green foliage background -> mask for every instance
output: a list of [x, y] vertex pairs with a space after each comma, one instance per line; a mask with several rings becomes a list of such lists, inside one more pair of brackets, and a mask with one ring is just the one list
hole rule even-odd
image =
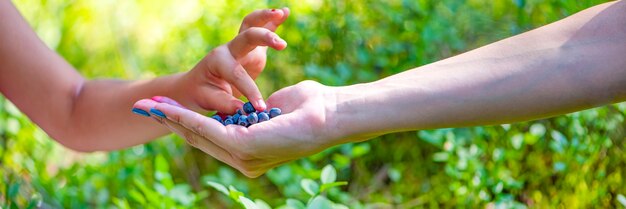
[[[323, 165], [332, 164], [337, 170], [337, 180], [348, 181], [347, 186], [329, 189], [326, 195], [330, 200], [355, 208], [463, 208], [467, 207], [596, 208], [624, 207], [626, 190], [625, 122], [626, 104], [617, 104], [549, 119], [508, 125], [420, 131], [386, 135], [367, 142], [342, 145], [274, 169], [258, 179], [249, 179], [201, 152], [186, 145], [182, 139], [172, 134], [147, 144], [109, 153], [79, 154], [66, 149], [48, 137], [4, 98], [0, 98], [0, 208], [50, 207], [60, 208], [237, 208], [239, 204], [207, 186], [206, 181], [213, 181], [233, 186], [250, 197], [262, 199], [272, 206], [284, 205], [287, 197], [306, 201], [309, 196], [299, 187], [302, 178], [318, 179]], [[235, 36], [242, 18], [254, 9], [288, 6], [292, 11], [291, 17], [278, 32], [290, 45], [284, 52], [269, 51], [267, 68], [257, 82], [265, 96], [281, 88], [310, 78], [328, 85], [345, 85], [371, 81], [438, 60], [547, 24], [604, 1], [594, 0], [569, 1], [563, 0], [439, 0], [343, 1], [321, 0], [290, 1], [164, 0], [15, 0], [15, 4], [44, 41], [89, 78], [145, 79], [188, 70], [212, 48], [227, 42]]]

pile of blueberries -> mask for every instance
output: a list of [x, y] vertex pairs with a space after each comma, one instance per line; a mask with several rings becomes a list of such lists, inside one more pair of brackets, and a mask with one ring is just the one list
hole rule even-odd
[[212, 118], [216, 120], [224, 125], [229, 125], [234, 124], [242, 126], [247, 127], [254, 124], [259, 123], [270, 120], [272, 118], [279, 116], [281, 113], [281, 109], [277, 108], [271, 108], [268, 112], [267, 110], [263, 111], [257, 111], [249, 101], [243, 105], [243, 114], [240, 109], [233, 115], [228, 115], [223, 117], [218, 114], [213, 115]]

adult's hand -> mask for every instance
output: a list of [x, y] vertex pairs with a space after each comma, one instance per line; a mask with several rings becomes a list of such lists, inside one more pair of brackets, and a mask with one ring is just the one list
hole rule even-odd
[[152, 117], [166, 126], [172, 131], [185, 138], [188, 143], [221, 161], [237, 169], [249, 177], [258, 177], [270, 169], [286, 162], [316, 153], [334, 145], [342, 143], [342, 138], [347, 138], [342, 133], [332, 113], [335, 109], [335, 97], [333, 88], [310, 81], [305, 81], [293, 86], [285, 88], [275, 93], [268, 98], [269, 107], [280, 107], [283, 114], [268, 121], [252, 125], [248, 128], [236, 125], [225, 126], [213, 119], [184, 108], [171, 99], [161, 98], [159, 102], [147, 99], [138, 102], [135, 107], [147, 110], [154, 107]]

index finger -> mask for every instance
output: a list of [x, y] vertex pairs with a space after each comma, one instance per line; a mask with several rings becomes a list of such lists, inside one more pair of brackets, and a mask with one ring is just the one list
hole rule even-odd
[[[210, 56], [208, 63], [209, 68], [214, 68], [221, 78], [222, 78], [232, 85], [236, 87], [244, 96], [246, 96], [256, 109], [261, 110], [265, 110], [266, 105], [260, 92], [254, 81], [243, 67], [235, 59], [230, 53], [214, 53], [214, 56]], [[230, 50], [225, 46], [220, 46], [219, 50]]]
[[245, 31], [247, 29], [251, 27], [264, 27], [268, 29], [273, 31], [286, 19], [289, 14], [289, 10], [286, 8], [281, 9], [268, 9], [256, 10], [245, 17], [244, 18], [239, 32]]

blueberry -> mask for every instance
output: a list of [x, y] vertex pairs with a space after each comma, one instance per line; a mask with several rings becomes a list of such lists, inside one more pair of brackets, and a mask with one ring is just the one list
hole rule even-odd
[[258, 117], [256, 113], [253, 112], [251, 113], [247, 116], [247, 121], [250, 125], [255, 124], [258, 122]]
[[269, 117], [272, 118], [273, 118], [280, 115], [282, 111], [281, 110], [280, 108], [271, 108], [269, 112]]
[[238, 122], [239, 118], [241, 115], [242, 114], [237, 113], [232, 116], [232, 121], [236, 122], [234, 123]]
[[243, 109], [245, 113], [250, 114], [250, 113], [254, 113], [256, 110], [250, 102], [246, 102], [243, 106]]
[[265, 112], [260, 112], [258, 115], [258, 120], [259, 124], [261, 122], [268, 121], [270, 119], [268, 114]]
[[244, 115], [244, 113], [240, 110], [242, 109], [237, 109], [236, 114], [240, 115]]
[[212, 118], [221, 123], [223, 123], [222, 118], [218, 115], [214, 115], [210, 118]]
[[233, 120], [231, 119], [233, 118], [228, 118], [224, 120], [224, 125], [229, 125], [234, 124]]
[[243, 115], [241, 116], [240, 116], [238, 121], [237, 123], [238, 125], [247, 127], [248, 125], [247, 116]]

